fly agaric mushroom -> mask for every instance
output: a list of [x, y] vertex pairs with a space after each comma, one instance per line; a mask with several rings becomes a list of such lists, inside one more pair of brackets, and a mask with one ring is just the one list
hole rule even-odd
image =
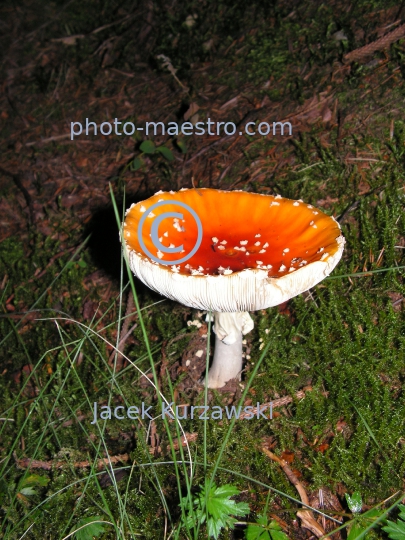
[[153, 290], [187, 306], [214, 312], [215, 351], [212, 365], [206, 378], [209, 388], [221, 388], [229, 380], [240, 376], [242, 368], [242, 335], [252, 330], [253, 322], [248, 312], [278, 305], [313, 287], [331, 273], [341, 258], [345, 241], [337, 221], [309, 204], [277, 196], [256, 194], [240, 191], [223, 191], [211, 189], [183, 189], [178, 192], [159, 192], [147, 200], [135, 204], [127, 211], [123, 229], [123, 241], [131, 269], [137, 277]]

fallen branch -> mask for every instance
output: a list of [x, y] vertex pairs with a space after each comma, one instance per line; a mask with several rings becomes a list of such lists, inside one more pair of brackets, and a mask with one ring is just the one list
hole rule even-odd
[[[17, 466], [22, 469], [36, 469], [51, 470], [64, 468], [69, 464], [67, 460], [61, 461], [57, 461], [51, 460], [47, 461], [33, 460], [30, 458], [26, 458], [18, 459], [14, 453], [14, 456]], [[87, 460], [76, 462], [72, 463], [75, 468], [85, 468], [94, 466], [98, 470], [102, 470], [110, 464], [123, 463], [129, 461], [129, 454], [123, 454], [121, 455], [111, 456], [108, 458], [103, 458], [96, 461], [96, 462]]]
[[[14, 458], [18, 468], [23, 469], [40, 469], [48, 471], [57, 469], [61, 469], [69, 465], [69, 461], [53, 460], [44, 461], [42, 460], [34, 460], [30, 458], [18, 458], [14, 451]], [[94, 461], [89, 460], [77, 461], [70, 464], [79, 469], [93, 467], [99, 471], [104, 469], [111, 464], [124, 463], [130, 461], [130, 456], [126, 453], [120, 455], [112, 456]], [[186, 447], [188, 443], [192, 442], [197, 440], [198, 434], [196, 433], [187, 433], [181, 437], [181, 446]], [[150, 448], [149, 451], [153, 456], [162, 452], [161, 446]], [[173, 440], [173, 446], [175, 451], [179, 450], [180, 446], [178, 439]], [[167, 446], [167, 451], [170, 451], [170, 445]]]
[[324, 540], [330, 540], [330, 537], [324, 535], [326, 534], [323, 528], [313, 517], [311, 511], [307, 510], [302, 510], [297, 512], [297, 517], [301, 518], [302, 526], [303, 527], [308, 529], [319, 538], [324, 537]]
[[[199, 433], [186, 433], [185, 436], [181, 436], [181, 445], [182, 447], [186, 447], [189, 442], [193, 442], [197, 440], [198, 434]], [[149, 452], [154, 455], [157, 455], [163, 452], [161, 446], [157, 446], [149, 449]], [[179, 450], [180, 446], [177, 438], [173, 442], [173, 446], [175, 451]], [[169, 452], [171, 448], [168, 444], [165, 451]]]
[[379, 39], [367, 45], [357, 49], [351, 52], [346, 54], [343, 59], [344, 63], [349, 63], [355, 61], [359, 61], [375, 52], [386, 48], [390, 46], [391, 44], [405, 36], [405, 24], [403, 24], [397, 28]]
[[[301, 399], [305, 398], [306, 392], [304, 391], [299, 391], [293, 396], [285, 396], [281, 398], [273, 400], [268, 403], [260, 405], [260, 411], [264, 411], [270, 408], [272, 409], [284, 406], [294, 401], [294, 399]], [[254, 407], [252, 411], [247, 413], [242, 413], [238, 418], [243, 419], [248, 416], [251, 416], [252, 413], [256, 415], [258, 408]], [[307, 391], [311, 391], [308, 388]]]
[[[277, 462], [282, 468], [287, 477], [299, 493], [302, 503], [309, 507], [309, 500], [305, 489], [284, 459], [280, 458], [264, 447], [262, 447], [262, 451], [273, 461]], [[308, 509], [297, 511], [297, 516], [301, 519], [303, 527], [309, 529], [318, 538], [324, 537], [324, 540], [330, 540], [330, 538], [325, 535], [325, 531], [321, 525], [314, 519], [312, 512]]]

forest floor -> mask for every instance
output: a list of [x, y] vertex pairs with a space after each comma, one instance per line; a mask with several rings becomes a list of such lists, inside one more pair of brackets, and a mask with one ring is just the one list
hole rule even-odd
[[[82, 525], [96, 538], [207, 538], [206, 524], [188, 533], [180, 498], [199, 491], [209, 465], [217, 463], [215, 485], [234, 484], [240, 491], [235, 500], [249, 504], [250, 512], [232, 531], [228, 520], [219, 537], [244, 539], [248, 526], [265, 514], [269, 524], [265, 538], [318, 539], [344, 523], [345, 527], [329, 537], [339, 539], [374, 526], [366, 538], [388, 538], [374, 521], [405, 495], [405, 391], [404, 270], [405, 264], [405, 42], [405, 6], [397, 2], [314, 2], [276, 1], [247, 7], [244, 1], [166, 3], [156, 0], [141, 4], [111, 0], [52, 2], [24, 0], [18, 5], [8, 0], [1, 5], [0, 184], [0, 538], [64, 538]], [[177, 403], [204, 404], [204, 391], [196, 382], [204, 372], [208, 330], [204, 314], [160, 297], [136, 280], [138, 311], [123, 265], [112, 193], [120, 211], [156, 192], [196, 187], [246, 191], [304, 200], [337, 219], [347, 242], [343, 258], [331, 276], [313, 289], [278, 307], [252, 313], [256, 328], [245, 336], [244, 351], [246, 362], [242, 383], [206, 395], [210, 405], [237, 405], [257, 361], [262, 362], [244, 398], [244, 405], [275, 402], [273, 420], [245, 422], [184, 420], [182, 443], [173, 423], [113, 419], [92, 425], [92, 405], [158, 405], [149, 359], [153, 356], [160, 392]], [[190, 135], [100, 134], [100, 124], [115, 121], [143, 127], [148, 122], [234, 122], [236, 134]], [[244, 129], [249, 121], [257, 132], [259, 123], [290, 122], [292, 134], [248, 135]], [[191, 489], [186, 482], [188, 468], [177, 470], [169, 461], [181, 458], [195, 463]], [[97, 133], [85, 132], [86, 118], [97, 125]], [[302, 511], [299, 500], [313, 508], [309, 515]]]

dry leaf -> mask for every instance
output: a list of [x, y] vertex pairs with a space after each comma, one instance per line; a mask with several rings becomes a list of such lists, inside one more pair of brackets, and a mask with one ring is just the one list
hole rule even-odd
[[60, 42], [64, 44], [65, 45], [70, 46], [75, 45], [77, 40], [86, 37], [82, 34], [77, 34], [79, 35], [74, 35], [61, 38], [55, 38], [50, 41], [56, 42]]
[[294, 460], [294, 453], [288, 450], [284, 450], [281, 455], [281, 459], [282, 459], [288, 463], [292, 463]]
[[188, 119], [195, 115], [195, 113], [199, 110], [199, 106], [195, 102], [191, 102], [189, 107], [187, 111], [184, 114], [184, 120], [187, 121], [188, 121]]

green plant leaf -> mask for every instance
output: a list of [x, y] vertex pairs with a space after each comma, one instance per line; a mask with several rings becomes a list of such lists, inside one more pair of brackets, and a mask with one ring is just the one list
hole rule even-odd
[[143, 160], [137, 157], [132, 161], [130, 165], [130, 169], [133, 171], [135, 171], [142, 167], [143, 163], [144, 163]]
[[187, 152], [187, 146], [185, 142], [181, 140], [177, 140], [176, 143], [177, 145], [180, 149], [183, 154], [186, 154]]
[[391, 521], [387, 519], [387, 525], [381, 529], [386, 532], [391, 540], [405, 540], [405, 505], [399, 505], [398, 507], [400, 511], [398, 519], [396, 522]]
[[[239, 494], [239, 490], [231, 485], [228, 484], [223, 486], [217, 487], [213, 485], [210, 490], [207, 500], [207, 512], [215, 519], [221, 520], [230, 515], [240, 516], [244, 515], [250, 511], [249, 506], [245, 503], [237, 503], [229, 498], [232, 496]], [[205, 498], [205, 492], [204, 494], [204, 500]]]
[[21, 487], [29, 485], [38, 485], [44, 487], [49, 483], [49, 478], [45, 476], [41, 476], [36, 474], [33, 474], [26, 477], [21, 481], [20, 485]]
[[348, 505], [352, 513], [360, 513], [363, 505], [361, 496], [360, 492], [354, 492], [351, 497], [349, 494], [345, 493], [345, 497]]
[[[194, 499], [193, 503], [195, 508], [194, 517], [189, 513], [186, 518], [186, 524], [191, 528], [195, 523], [195, 518], [201, 525], [207, 521], [208, 536], [217, 539], [223, 527], [233, 528], [237, 520], [232, 516], [243, 516], [251, 512], [247, 503], [238, 503], [230, 499], [231, 496], [239, 494], [239, 490], [234, 486], [228, 484], [218, 487], [213, 483], [208, 492], [209, 481], [206, 480], [205, 486], [200, 486], [200, 491]], [[187, 510], [187, 498], [183, 498], [180, 505]]]
[[157, 151], [161, 153], [168, 161], [172, 161], [174, 160], [174, 156], [170, 149], [164, 146], [161, 146], [157, 148]]
[[398, 509], [400, 510], [399, 517], [400, 519], [405, 521], [405, 505], [400, 504], [399, 506], [398, 504]]
[[77, 524], [70, 532], [75, 532], [74, 537], [75, 535], [76, 540], [93, 540], [94, 536], [96, 538], [106, 531], [102, 523], [98, 523], [103, 519], [99, 516], [92, 516], [94, 517], [85, 518], [81, 519]]
[[276, 522], [278, 521], [272, 520], [269, 525], [266, 515], [259, 515], [257, 520], [257, 524], [251, 524], [247, 526], [246, 533], [246, 540], [289, 540], [287, 535], [283, 532], [281, 526]]
[[[368, 530], [371, 525], [384, 513], [384, 510], [380, 508], [373, 508], [361, 515], [356, 514], [354, 523], [350, 526], [348, 535], [346, 540], [356, 540], [363, 532]], [[364, 538], [368, 538], [367, 534]]]
[[155, 153], [156, 149], [156, 148], [153, 142], [149, 140], [148, 140], [141, 142], [140, 149], [141, 151], [147, 154], [151, 154]]
[[271, 539], [274, 540], [289, 540], [288, 536], [283, 532], [281, 531], [270, 531]]
[[395, 540], [405, 540], [405, 522], [398, 520], [397, 522], [387, 521], [388, 525], [382, 528], [388, 535], [390, 539]]
[[264, 528], [259, 525], [253, 525], [249, 524], [247, 528], [246, 533], [246, 539], [249, 540], [272, 540], [270, 535], [268, 531]]
[[368, 525], [366, 525], [362, 526], [362, 525], [358, 523], [354, 523], [351, 527], [349, 533], [347, 537], [347, 540], [355, 540], [363, 531], [367, 529]]

